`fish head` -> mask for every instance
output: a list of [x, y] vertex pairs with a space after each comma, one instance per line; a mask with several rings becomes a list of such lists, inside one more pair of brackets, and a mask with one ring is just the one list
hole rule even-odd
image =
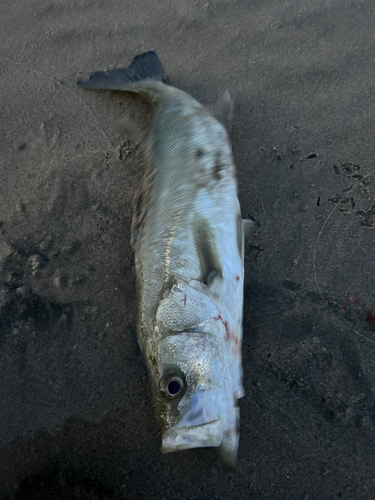
[[162, 452], [167, 453], [179, 450], [203, 447], [220, 447], [224, 459], [231, 466], [237, 457], [238, 437], [235, 426], [238, 419], [238, 410], [233, 402], [233, 393], [225, 356], [225, 347], [218, 337], [210, 333], [190, 331], [167, 336], [157, 343], [157, 355], [153, 357], [154, 362], [149, 366], [154, 396], [156, 414], [162, 428]]

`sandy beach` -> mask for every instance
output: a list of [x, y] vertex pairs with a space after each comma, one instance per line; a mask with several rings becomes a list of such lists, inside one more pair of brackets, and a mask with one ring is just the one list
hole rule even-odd
[[[375, 167], [374, 163], [375, 81], [375, 8], [371, 0], [215, 0], [103, 1], [16, 0], [0, 6], [0, 500], [89, 499], [146, 499], [363, 500], [375, 499], [375, 292]], [[161, 455], [160, 431], [155, 420], [147, 374], [136, 340], [134, 262], [130, 239], [133, 195], [144, 169], [143, 138], [152, 117], [152, 108], [139, 98], [122, 92], [87, 91], [77, 87], [76, 82], [94, 71], [127, 66], [136, 54], [154, 49], [162, 62], [168, 81], [210, 106], [228, 89], [235, 103], [231, 137], [237, 169], [242, 215], [259, 221], [260, 228], [246, 243], [246, 266], [243, 357], [245, 396], [241, 401], [241, 438], [237, 472], [225, 470], [213, 448]]]

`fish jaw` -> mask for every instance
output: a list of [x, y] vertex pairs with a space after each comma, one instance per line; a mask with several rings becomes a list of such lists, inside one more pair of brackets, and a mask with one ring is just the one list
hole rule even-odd
[[180, 450], [204, 447], [218, 447], [222, 442], [225, 428], [224, 415], [226, 403], [222, 392], [214, 389], [197, 390], [191, 400], [188, 408], [182, 419], [172, 427], [164, 432], [162, 438], [162, 453], [168, 453]]
[[218, 447], [222, 441], [224, 429], [224, 424], [221, 418], [201, 425], [188, 427], [175, 427], [163, 433], [161, 451], [166, 454], [171, 452], [189, 449], [205, 447]]
[[164, 431], [162, 437], [162, 443], [161, 452], [168, 453], [183, 450], [204, 447], [217, 447], [225, 464], [230, 468], [234, 468], [236, 464], [239, 441], [239, 430], [238, 426], [239, 418], [239, 408], [235, 405], [231, 405], [223, 393], [216, 390], [198, 390], [194, 395], [186, 412], [182, 419], [172, 427]]
[[173, 452], [196, 448], [209, 447], [217, 447], [220, 455], [227, 468], [234, 469], [236, 465], [239, 445], [239, 410], [236, 406], [231, 408], [231, 412], [235, 418], [224, 418], [212, 416], [212, 420], [198, 425], [184, 426], [182, 422], [163, 432], [161, 451], [165, 454]]

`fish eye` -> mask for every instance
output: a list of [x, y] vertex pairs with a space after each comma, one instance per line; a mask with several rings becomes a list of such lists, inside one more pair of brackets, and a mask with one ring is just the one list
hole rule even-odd
[[160, 390], [168, 399], [180, 397], [183, 393], [185, 389], [185, 384], [184, 377], [176, 374], [168, 374], [161, 378], [160, 385]]
[[178, 395], [182, 387], [181, 381], [177, 379], [173, 379], [168, 383], [168, 387], [167, 387], [169, 395], [174, 396]]

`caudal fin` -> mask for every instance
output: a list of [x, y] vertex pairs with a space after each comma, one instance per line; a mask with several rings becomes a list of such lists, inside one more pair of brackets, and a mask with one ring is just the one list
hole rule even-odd
[[115, 69], [106, 71], [96, 72], [91, 75], [87, 81], [80, 80], [76, 83], [82, 87], [97, 89], [124, 90], [131, 90], [132, 84], [143, 81], [152, 80], [161, 82], [163, 79], [163, 70], [159, 59], [157, 55], [154, 51], [149, 51], [135, 57], [130, 65], [126, 68]]

